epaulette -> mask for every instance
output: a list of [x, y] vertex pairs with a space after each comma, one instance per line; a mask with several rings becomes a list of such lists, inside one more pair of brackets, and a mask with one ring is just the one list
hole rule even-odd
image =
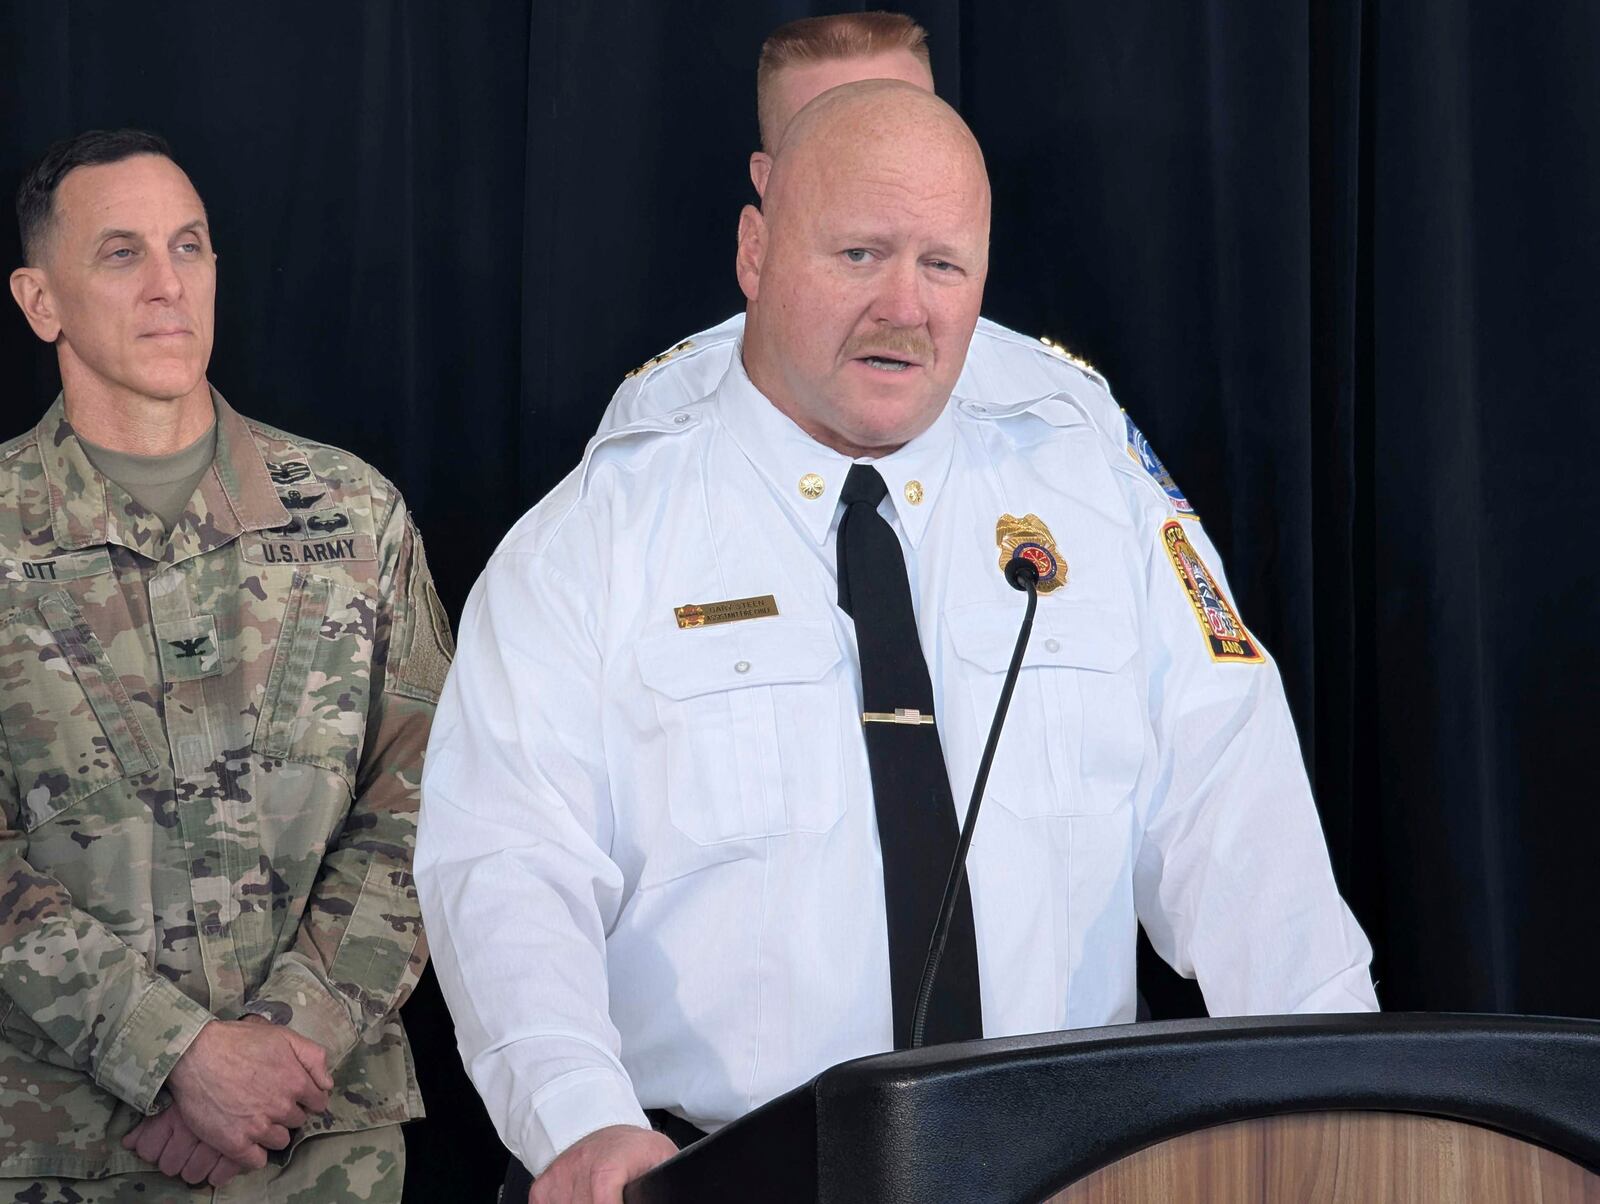
[[1063, 391], [1040, 397], [998, 405], [959, 398], [956, 403], [962, 411], [983, 420], [998, 420], [1024, 414], [1033, 416], [1058, 429], [1085, 424], [1101, 436], [1102, 446], [1112, 466], [1125, 470], [1145, 487], [1156, 491], [1179, 518], [1198, 520], [1198, 515], [1143, 434], [1123, 409], [1117, 412], [1122, 430], [1109, 432], [1090, 405], [1070, 392]]
[[672, 347], [652, 357], [637, 367], [625, 373], [623, 379], [628, 380], [640, 375], [666, 362], [680, 353], [693, 349], [696, 345], [693, 339], [683, 341]]
[[640, 419], [599, 433], [592, 438], [586, 448], [580, 468], [581, 477], [580, 496], [587, 487], [591, 471], [600, 453], [621, 442], [642, 437], [688, 433], [697, 428], [702, 420], [697, 405], [690, 405], [653, 417]]
[[1040, 336], [1037, 341], [1046, 353], [1064, 361], [1080, 371], [1109, 392], [1110, 388], [1108, 380], [1088, 360], [1068, 350], [1064, 345], [1048, 336]]
[[514, 526], [500, 548], [526, 540], [535, 553], [542, 553], [587, 496], [595, 468], [620, 451], [620, 445], [644, 438], [686, 433], [697, 429], [703, 421], [697, 405], [671, 411], [655, 417], [645, 418], [598, 433], [590, 441], [579, 464]]
[[267, 440], [283, 444], [287, 449], [308, 452], [313, 454], [322, 453], [341, 458], [355, 464], [367, 465], [362, 458], [349, 450], [325, 441], [308, 438], [282, 429], [249, 416], [244, 416], [244, 421], [254, 434]]
[[1084, 423], [1098, 431], [1099, 426], [1080, 399], [1065, 390], [1038, 397], [998, 404], [963, 398], [955, 399], [957, 405], [963, 412], [983, 420], [994, 421], [1029, 413], [1055, 427], [1066, 427]]
[[29, 446], [36, 442], [37, 429], [31, 429], [0, 445], [0, 462], [6, 461], [18, 454]]

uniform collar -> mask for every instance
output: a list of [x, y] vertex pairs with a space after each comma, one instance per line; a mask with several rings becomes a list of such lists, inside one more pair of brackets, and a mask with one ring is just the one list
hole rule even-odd
[[171, 564], [216, 549], [242, 533], [286, 525], [292, 520], [274, 485], [264, 458], [249, 425], [213, 387], [211, 393], [216, 414], [217, 448], [213, 463], [174, 529], [162, 561]]
[[243, 531], [258, 530], [286, 524], [290, 519], [274, 488], [264, 459], [247, 424], [214, 389], [210, 390], [217, 422], [217, 446], [214, 459], [165, 549], [166, 536], [159, 519], [139, 506], [124, 490], [95, 470], [65, 414], [64, 395], [59, 395], [35, 429], [51, 503], [53, 538], [66, 551], [110, 543], [124, 546], [151, 559], [173, 562], [215, 548]]
[[[752, 384], [742, 364], [742, 342], [718, 387], [715, 402], [720, 420], [736, 443], [817, 544], [826, 541], [836, 516], [840, 492], [853, 460], [811, 438]], [[943, 492], [953, 454], [955, 425], [948, 405], [928, 430], [890, 455], [870, 460], [885, 482], [901, 528], [912, 546], [916, 547]]]

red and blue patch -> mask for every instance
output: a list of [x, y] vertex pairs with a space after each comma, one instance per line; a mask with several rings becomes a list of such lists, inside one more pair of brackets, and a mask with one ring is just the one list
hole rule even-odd
[[1192, 505], [1185, 497], [1169, 471], [1129, 415], [1124, 412], [1127, 437], [1127, 451], [1156, 482], [1169, 498], [1175, 510], [1181, 517], [1194, 519], [1198, 517]]

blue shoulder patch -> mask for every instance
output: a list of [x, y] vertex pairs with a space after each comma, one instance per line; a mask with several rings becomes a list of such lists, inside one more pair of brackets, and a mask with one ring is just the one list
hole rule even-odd
[[1178, 514], [1186, 518], [1197, 518], [1194, 508], [1184, 496], [1174, 479], [1130, 416], [1124, 411], [1126, 427], [1128, 454], [1142, 466], [1168, 496]]

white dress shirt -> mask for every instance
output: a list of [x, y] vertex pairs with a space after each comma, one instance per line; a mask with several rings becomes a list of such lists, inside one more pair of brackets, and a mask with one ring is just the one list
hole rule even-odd
[[[854, 625], [835, 605], [838, 493], [852, 461], [808, 438], [753, 388], [736, 356], [710, 397], [597, 435], [580, 466], [510, 531], [472, 592], [428, 752], [415, 870], [439, 980], [456, 1022], [460, 1051], [504, 1142], [536, 1173], [571, 1142], [608, 1123], [643, 1123], [641, 1107], [664, 1107], [712, 1130], [842, 1060], [891, 1048], [890, 985], [878, 840], [864, 739]], [[1051, 532], [1068, 584], [1039, 600], [1037, 618], [968, 861], [987, 1036], [1131, 1021], [1135, 1010], [1135, 935], [1142, 920], [1161, 956], [1199, 981], [1213, 1015], [1375, 1009], [1367, 942], [1336, 889], [1278, 673], [1270, 659], [1216, 661], [1204, 614], [1232, 612], [1214, 547], [1135, 457], [1117, 405], [1091, 376], [1074, 371], [1072, 388], [1006, 405], [955, 398], [928, 432], [875, 464], [890, 490], [881, 510], [901, 538], [956, 806], [963, 814], [1026, 600], [1004, 582], [994, 530], [1001, 515], [1038, 516]], [[675, 607], [772, 595], [776, 616], [683, 629]], [[1210, 572], [1202, 592], [1186, 587], [1168, 550], [1173, 527]]]

